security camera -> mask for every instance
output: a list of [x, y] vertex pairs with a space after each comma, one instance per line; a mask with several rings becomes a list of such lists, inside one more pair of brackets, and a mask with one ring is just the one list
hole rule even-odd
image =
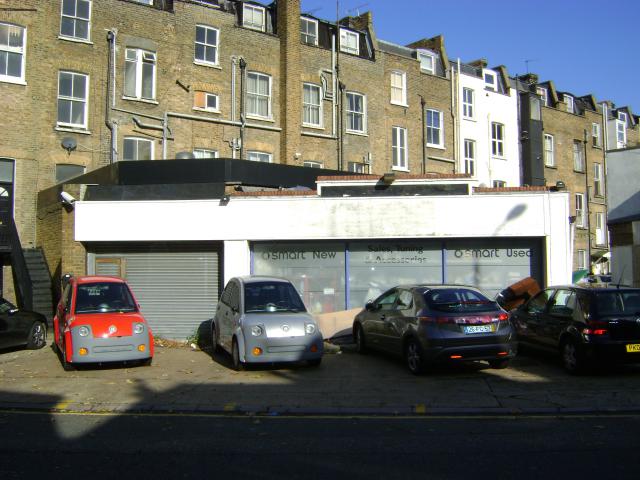
[[62, 191], [60, 195], [61, 202], [65, 205], [69, 205], [70, 206], [74, 204], [76, 200], [72, 195], [66, 192]]

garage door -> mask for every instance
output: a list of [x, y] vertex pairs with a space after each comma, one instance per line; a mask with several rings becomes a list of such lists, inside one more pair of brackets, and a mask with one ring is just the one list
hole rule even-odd
[[215, 245], [162, 244], [161, 246], [153, 245], [102, 246], [95, 248], [90, 256], [90, 264], [93, 264], [93, 273], [100, 275], [120, 275], [127, 280], [141, 306], [142, 311], [156, 336], [171, 339], [185, 339], [195, 334], [214, 314], [219, 296], [219, 247]]

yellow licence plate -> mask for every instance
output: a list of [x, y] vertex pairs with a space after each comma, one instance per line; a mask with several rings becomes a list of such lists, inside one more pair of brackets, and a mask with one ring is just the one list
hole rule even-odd
[[630, 353], [635, 352], [640, 353], [640, 344], [627, 344], [626, 347], [626, 352]]

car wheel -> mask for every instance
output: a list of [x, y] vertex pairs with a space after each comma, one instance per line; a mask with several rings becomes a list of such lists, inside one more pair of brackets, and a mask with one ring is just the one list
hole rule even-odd
[[356, 351], [361, 354], [363, 354], [367, 352], [366, 340], [363, 328], [360, 324], [356, 324], [354, 335], [355, 336], [354, 340], [356, 345]]
[[150, 358], [145, 359], [140, 362], [140, 365], [143, 366], [147, 367], [151, 366], [153, 358], [154, 357], [150, 357]]
[[307, 364], [312, 367], [316, 367], [320, 366], [322, 359], [323, 358], [318, 358], [316, 359], [309, 360], [308, 359]]
[[407, 342], [404, 349], [405, 359], [408, 368], [412, 374], [416, 375], [422, 373], [424, 370], [424, 360], [421, 346], [420, 345], [417, 340], [411, 338]]
[[36, 321], [33, 325], [29, 334], [27, 346], [28, 349], [39, 349], [45, 346], [46, 342], [46, 327], [44, 323], [40, 321]]
[[234, 337], [233, 341], [232, 346], [232, 365], [234, 370], [239, 371], [244, 370], [244, 364], [240, 359], [238, 342]]
[[571, 374], [579, 374], [584, 370], [585, 362], [576, 341], [572, 339], [569, 339], [562, 344], [561, 349], [562, 362], [566, 371]]
[[212, 353], [216, 353], [220, 351], [219, 338], [219, 334], [218, 330], [215, 326], [215, 322], [213, 320], [211, 323], [211, 331]]
[[494, 369], [504, 369], [508, 367], [510, 363], [510, 359], [498, 359], [496, 360], [489, 360], [488, 362], [491, 368]]
[[66, 356], [66, 343], [63, 339], [63, 346], [61, 350], [58, 351], [60, 351], [61, 359], [62, 366], [64, 371], [73, 371], [74, 367], [71, 363], [67, 361]]

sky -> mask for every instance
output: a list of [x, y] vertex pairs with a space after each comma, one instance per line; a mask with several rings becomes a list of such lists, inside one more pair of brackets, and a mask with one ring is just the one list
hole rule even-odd
[[630, 106], [634, 114], [640, 114], [640, 0], [538, 0], [534, 2], [498, 0], [301, 0], [303, 11], [325, 20], [335, 21], [337, 11], [341, 17], [372, 11], [375, 33], [378, 38], [401, 45], [442, 34], [449, 60], [467, 62], [480, 58], [487, 58], [489, 68], [504, 64], [511, 77], [529, 72], [537, 74], [540, 81], [552, 80], [558, 90], [579, 96], [593, 94], [597, 101], [612, 100], [617, 107]]

